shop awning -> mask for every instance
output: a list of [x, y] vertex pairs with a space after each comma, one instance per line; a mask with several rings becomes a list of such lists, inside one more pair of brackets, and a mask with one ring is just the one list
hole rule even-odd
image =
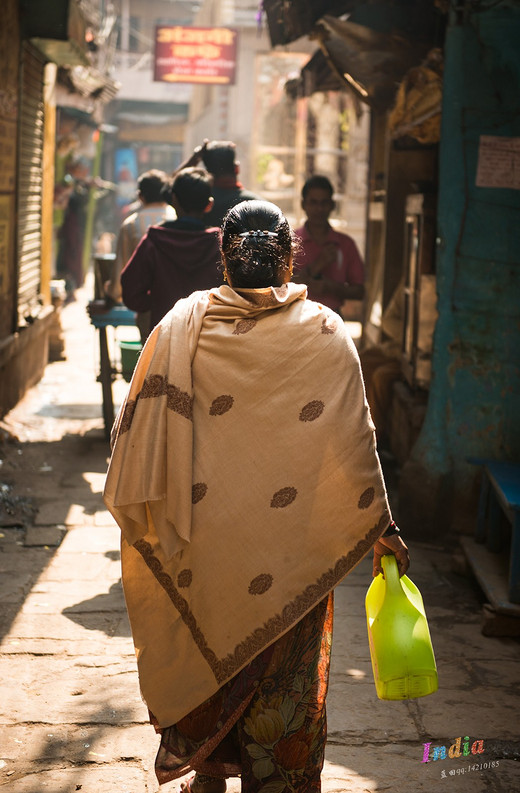
[[413, 66], [421, 62], [430, 47], [429, 43], [410, 39], [398, 33], [382, 33], [351, 21], [343, 21], [326, 15], [315, 28], [313, 36], [320, 45], [320, 49], [330, 70], [343, 85], [351, 89], [361, 101], [379, 109], [390, 107], [393, 103], [398, 85], [408, 70]]
[[273, 46], [288, 44], [303, 36], [308, 35], [315, 25], [324, 15], [341, 16], [351, 12], [358, 4], [358, 0], [264, 0], [263, 6], [267, 19], [270, 39]]
[[103, 74], [92, 66], [75, 66], [73, 67], [63, 67], [59, 69], [58, 76], [58, 83], [69, 91], [89, 100], [96, 100], [104, 104], [112, 100], [117, 94], [120, 84], [106, 75]]
[[301, 70], [299, 76], [288, 80], [285, 85], [285, 92], [293, 99], [301, 97], [307, 97], [318, 91], [340, 90], [345, 87], [345, 82], [331, 67], [322, 49], [316, 51], [307, 63]]
[[77, 0], [54, 0], [50, 2], [46, 0], [21, 0], [20, 5], [23, 38], [29, 39], [45, 56], [48, 60], [59, 65], [66, 65], [70, 66], [81, 65], [86, 66], [90, 63], [86, 38], [89, 21], [78, 5]]
[[[272, 43], [286, 43], [305, 34], [318, 43], [320, 48], [305, 66], [298, 79], [289, 81], [286, 89], [291, 96], [307, 96], [316, 91], [336, 90], [347, 87], [362, 101], [376, 108], [385, 110], [393, 105], [398, 85], [410, 68], [420, 63], [441, 37], [443, 19], [433, 0], [397, 0], [393, 5], [381, 0], [326, 3], [305, 2], [301, 0], [287, 0], [283, 3], [273, 0], [265, 0], [264, 5], [267, 16]], [[348, 15], [348, 19], [337, 18], [339, 13]], [[327, 13], [327, 9], [333, 6], [336, 12]]]
[[77, 0], [20, 0], [23, 37], [29, 40], [43, 55], [49, 61], [58, 65], [58, 85], [61, 95], [74, 95], [83, 100], [86, 107], [92, 102], [105, 103], [113, 99], [119, 88], [119, 83], [110, 78], [103, 68], [103, 61], [108, 61], [107, 52], [115, 45], [111, 40], [110, 34], [116, 16], [104, 15], [91, 4], [81, 3]]

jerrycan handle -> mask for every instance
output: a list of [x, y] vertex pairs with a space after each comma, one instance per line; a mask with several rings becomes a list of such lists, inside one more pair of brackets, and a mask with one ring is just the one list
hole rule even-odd
[[388, 592], [392, 594], [400, 594], [402, 591], [396, 557], [392, 554], [382, 555], [381, 564], [384, 572], [384, 576]]

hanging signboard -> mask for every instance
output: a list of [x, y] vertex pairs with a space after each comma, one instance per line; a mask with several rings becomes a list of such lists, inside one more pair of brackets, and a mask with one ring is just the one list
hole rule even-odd
[[232, 85], [235, 81], [237, 38], [237, 31], [225, 28], [201, 28], [174, 26], [157, 26], [155, 41], [155, 57], [154, 80], [162, 82]]

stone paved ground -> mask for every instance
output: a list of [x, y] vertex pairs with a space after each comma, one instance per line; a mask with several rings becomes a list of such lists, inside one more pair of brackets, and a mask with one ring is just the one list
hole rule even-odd
[[[139, 694], [133, 650], [121, 590], [117, 528], [104, 508], [101, 495], [108, 451], [101, 426], [100, 386], [96, 381], [96, 337], [84, 314], [85, 295], [64, 309], [63, 318], [67, 341], [67, 360], [50, 364], [43, 380], [6, 418], [2, 426], [19, 440], [8, 440], [5, 430], [0, 441], [0, 639], [0, 786], [10, 793], [150, 793], [159, 790], [152, 770], [157, 741]], [[480, 631], [481, 596], [472, 581], [451, 572], [451, 555], [441, 545], [413, 542], [411, 576], [424, 595], [438, 664], [440, 689], [435, 695], [414, 701], [389, 703], [377, 700], [371, 672], [364, 614], [364, 596], [370, 580], [370, 563], [366, 559], [336, 591], [335, 630], [329, 699], [329, 736], [323, 780], [323, 793], [394, 791], [400, 793], [516, 793], [520, 791], [519, 732], [520, 681], [519, 677], [520, 643], [514, 639], [485, 638]], [[483, 756], [422, 763], [424, 742], [450, 747], [458, 736], [485, 740]], [[121, 399], [126, 384], [115, 382], [116, 401]], [[229, 784], [230, 793], [238, 793], [240, 786], [236, 779]], [[165, 793], [179, 789], [179, 782], [164, 786]]]

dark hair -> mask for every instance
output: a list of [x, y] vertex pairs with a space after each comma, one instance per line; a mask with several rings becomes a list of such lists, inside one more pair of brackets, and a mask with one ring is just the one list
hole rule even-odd
[[174, 194], [183, 211], [187, 213], [203, 213], [207, 206], [212, 194], [212, 180], [210, 174], [202, 168], [190, 167], [181, 170], [176, 174], [167, 189], [165, 195], [165, 200], [171, 203]]
[[143, 199], [146, 204], [162, 202], [164, 199], [162, 193], [168, 179], [167, 174], [163, 171], [154, 169], [143, 173], [139, 177], [137, 181], [137, 188]]
[[239, 288], [258, 288], [281, 285], [285, 281], [290, 265], [290, 258], [296, 244], [288, 222], [279, 208], [270, 202], [259, 200], [242, 201], [230, 209], [224, 218], [222, 228], [221, 248], [226, 260], [226, 268], [233, 286]]
[[305, 200], [309, 190], [314, 189], [314, 188], [328, 191], [332, 200], [334, 189], [328, 177], [321, 175], [313, 175], [307, 179], [302, 188], [301, 195], [302, 200]]
[[202, 160], [207, 170], [211, 173], [216, 176], [235, 174], [235, 157], [236, 145], [231, 141], [217, 141], [215, 140], [208, 143], [202, 154]]

